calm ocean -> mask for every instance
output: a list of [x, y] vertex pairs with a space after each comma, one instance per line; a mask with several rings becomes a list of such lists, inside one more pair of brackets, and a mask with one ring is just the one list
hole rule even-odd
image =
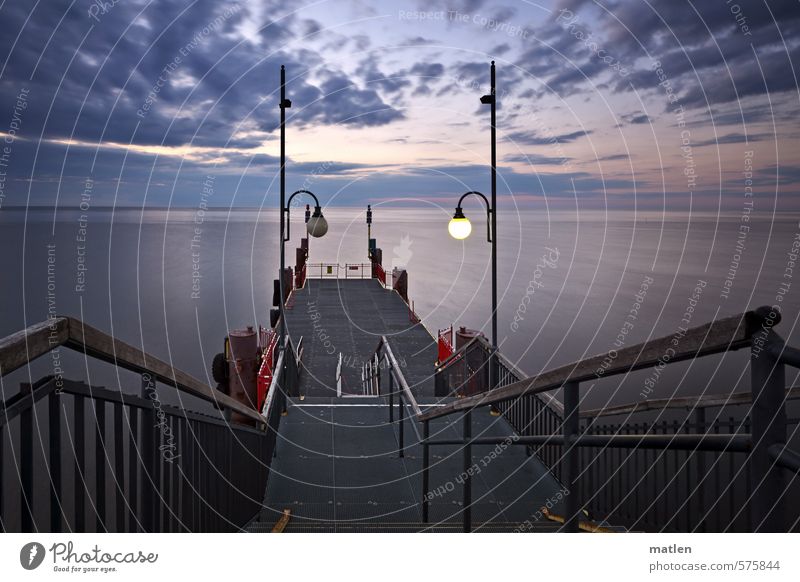
[[[792, 271], [799, 227], [797, 217], [756, 217], [661, 214], [507, 211], [499, 217], [498, 251], [499, 337], [502, 351], [528, 374], [658, 336], [674, 334], [687, 323], [692, 326], [764, 304], [780, 304], [784, 318], [777, 332], [792, 341], [800, 305], [800, 271]], [[4, 336], [46, 318], [49, 312], [76, 316], [209, 382], [209, 363], [229, 328], [267, 323], [277, 262], [277, 213], [254, 209], [212, 210], [199, 214], [194, 210], [59, 210], [55, 217], [52, 209], [7, 209], [0, 212], [0, 246], [3, 250], [0, 335]], [[409, 294], [423, 322], [432, 333], [453, 323], [490, 331], [490, 246], [486, 241], [485, 223], [473, 209], [473, 235], [462, 244], [447, 235], [449, 211], [434, 207], [400, 209], [377, 206], [372, 232], [383, 252], [384, 267], [404, 266], [409, 272]], [[649, 399], [679, 394], [714, 393], [749, 389], [745, 351], [667, 367], [655, 380], [645, 371], [596, 383], [583, 392], [589, 407], [640, 399], [647, 381]], [[328, 209], [329, 235], [311, 241], [310, 262], [366, 263], [367, 235], [363, 209]], [[65, 377], [137, 392], [138, 378], [94, 361], [88, 366], [79, 354], [60, 354]], [[2, 379], [4, 395], [16, 392], [18, 384], [52, 372], [52, 360], [44, 356], [33, 366]], [[287, 245], [287, 264], [292, 264], [303, 230], [302, 211], [293, 211], [292, 240]]]

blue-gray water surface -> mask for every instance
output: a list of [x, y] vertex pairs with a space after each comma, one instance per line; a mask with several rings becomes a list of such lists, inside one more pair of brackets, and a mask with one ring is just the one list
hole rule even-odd
[[[761, 305], [779, 305], [784, 317], [777, 330], [790, 342], [794, 339], [800, 301], [800, 283], [793, 280], [799, 228], [798, 217], [689, 215], [685, 214], [509, 211], [500, 215], [498, 229], [499, 343], [504, 354], [529, 374], [654, 337], [673, 334], [688, 321], [691, 326]], [[7, 209], [0, 212], [0, 240], [2, 271], [0, 337], [46, 318], [51, 313], [73, 315], [210, 383], [210, 358], [220, 350], [227, 328], [267, 323], [278, 260], [277, 212], [254, 209], [220, 210], [178, 210], [98, 209], [87, 211], [42, 209]], [[385, 269], [404, 266], [409, 272], [409, 296], [430, 332], [455, 324], [490, 331], [490, 252], [484, 221], [473, 211], [473, 235], [461, 243], [447, 234], [448, 212], [439, 208], [376, 207], [372, 234], [383, 251]], [[665, 398], [675, 394], [718, 393], [749, 389], [746, 351], [672, 365], [653, 384], [646, 371], [586, 386], [584, 405], [592, 407], [641, 399], [647, 381], [647, 398]], [[330, 229], [327, 237], [311, 240], [310, 262], [366, 263], [367, 233], [363, 209], [326, 209]], [[75, 354], [61, 354], [64, 376], [129, 391], [139, 390], [137, 377]], [[2, 380], [5, 396], [16, 391], [18, 384], [52, 372], [52, 360], [46, 357]], [[295, 211], [286, 256], [291, 265], [303, 231], [302, 212]]]

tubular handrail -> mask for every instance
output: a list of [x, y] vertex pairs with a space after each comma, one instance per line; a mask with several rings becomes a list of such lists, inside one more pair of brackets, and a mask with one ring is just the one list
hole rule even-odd
[[386, 336], [382, 336], [374, 352], [375, 355], [379, 355], [382, 348], [385, 348], [387, 357], [389, 362], [389, 372], [393, 374], [395, 379], [400, 386], [399, 394], [406, 399], [411, 406], [415, 416], [418, 421], [423, 413], [405, 378], [400, 369], [399, 365]]
[[[568, 364], [484, 393], [459, 399], [443, 407], [425, 412], [420, 420], [427, 420], [482, 406], [515, 399], [525, 395], [537, 394], [559, 389], [566, 383], [574, 383], [616, 375], [657, 365], [666, 353], [672, 352], [670, 363], [748, 347], [752, 336], [761, 326], [761, 318], [753, 310], [739, 315], [718, 320], [687, 330], [680, 340], [678, 349], [673, 344], [674, 334], [627, 347], [617, 351], [617, 356], [607, 368], [602, 367], [609, 354], [604, 353]], [[598, 370], [604, 371], [598, 375]]]
[[270, 418], [270, 413], [274, 403], [276, 394], [281, 388], [280, 384], [283, 376], [281, 372], [284, 368], [286, 350], [281, 350], [275, 366], [276, 373], [274, 374], [265, 398], [261, 413], [264, 418]]
[[[474, 346], [480, 346], [490, 356], [494, 354], [499, 365], [506, 367], [515, 377], [521, 380], [528, 376], [498, 350], [493, 349], [488, 340], [483, 335], [478, 335], [472, 339], [459, 349], [453, 352], [450, 357], [438, 364], [436, 368], [437, 372], [443, 371], [458, 361]], [[563, 404], [552, 394], [541, 393], [533, 395], [559, 417], [563, 417]], [[489, 365], [490, 360], [488, 357], [485, 364]]]
[[[752, 393], [748, 391], [729, 394], [720, 394], [680, 397], [642, 401], [614, 406], [588, 410], [580, 412], [580, 418], [595, 418], [605, 416], [613, 416], [665, 409], [680, 409], [693, 410], [701, 408], [709, 408], [752, 404]], [[785, 401], [800, 399], [800, 387], [786, 388], [785, 395]]]
[[68, 348], [139, 374], [150, 374], [154, 380], [213, 403], [219, 407], [235, 411], [260, 424], [265, 424], [265, 419], [258, 412], [169, 364], [131, 345], [105, 333], [77, 319], [67, 316], [57, 316], [49, 320], [34, 324], [25, 329], [0, 339], [0, 376], [4, 376], [62, 345]]

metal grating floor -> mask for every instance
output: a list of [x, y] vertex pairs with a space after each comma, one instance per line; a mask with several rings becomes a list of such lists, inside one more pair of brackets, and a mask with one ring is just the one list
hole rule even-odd
[[296, 342], [303, 336], [304, 355], [300, 389], [302, 394], [309, 396], [336, 396], [336, 372], [339, 352], [343, 358], [342, 374], [343, 393], [361, 394], [361, 366], [373, 354], [381, 335], [386, 335], [400, 363], [409, 386], [419, 395], [433, 395], [433, 377], [437, 348], [435, 340], [422, 324], [410, 322], [408, 306], [395, 291], [384, 289], [376, 279], [308, 279], [304, 288], [293, 292], [293, 308], [286, 310], [287, 331]]
[[[290, 524], [286, 531], [460, 531], [463, 510], [461, 485], [457, 479], [463, 468], [462, 450], [454, 445], [431, 448], [430, 491], [434, 492], [429, 505], [429, 524], [422, 524], [422, 449], [411, 419], [405, 421], [405, 457], [398, 457], [399, 423], [396, 415], [390, 424], [386, 398], [321, 398], [291, 399], [287, 416], [282, 417], [276, 456], [273, 460], [263, 509], [256, 523], [251, 524], [249, 531], [269, 531], [285, 509], [292, 510]], [[535, 519], [540, 506], [557, 497], [560, 485], [535, 456], [528, 456], [524, 446], [510, 446], [486, 462], [494, 446], [473, 445], [473, 465], [480, 468], [472, 479], [473, 503], [471, 509], [474, 528], [479, 531], [512, 531], [527, 520], [537, 521], [531, 531], [552, 531], [557, 524]], [[503, 417], [492, 416], [486, 408], [473, 412], [473, 436], [511, 436], [513, 431]], [[461, 438], [462, 425], [459, 417], [431, 422], [431, 436]], [[421, 398], [422, 407], [434, 403], [434, 398]]]

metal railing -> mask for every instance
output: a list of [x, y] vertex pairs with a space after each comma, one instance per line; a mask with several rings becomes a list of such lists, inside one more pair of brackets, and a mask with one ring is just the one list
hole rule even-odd
[[318, 279], [376, 279], [385, 287], [390, 287], [386, 280], [387, 276], [382, 266], [377, 263], [347, 263], [343, 264], [333, 263], [307, 263], [305, 278]]
[[[787, 471], [798, 471], [800, 456], [787, 448], [786, 399], [784, 365], [800, 367], [800, 351], [787, 346], [772, 328], [781, 318], [765, 306], [752, 312], [718, 320], [684, 332], [677, 347], [671, 335], [619, 350], [609, 366], [606, 353], [498, 387], [487, 392], [461, 398], [439, 408], [427, 410], [417, 418], [426, 425], [432, 419], [456, 413], [464, 414], [464, 439], [424, 441], [424, 445], [458, 445], [464, 448], [465, 470], [472, 446], [498, 444], [498, 438], [471, 438], [471, 410], [491, 404], [502, 408], [521, 435], [514, 443], [533, 447], [558, 446], [561, 452], [552, 467], [568, 490], [564, 531], [577, 531], [582, 508], [598, 502], [598, 492], [606, 497], [606, 507], [618, 508], [621, 500], [643, 494], [637, 487], [643, 480], [636, 470], [649, 474], [656, 462], [664, 462], [664, 451], [682, 451], [697, 456], [688, 465], [699, 472], [694, 479], [706, 480], [712, 455], [729, 457], [731, 453], [746, 453], [742, 461], [747, 466], [728, 470], [744, 472], [747, 488], [738, 514], [748, 514], [747, 529], [758, 531], [787, 531], [790, 517], [786, 514]], [[643, 423], [638, 432], [629, 422], [606, 426], [580, 420], [579, 393], [581, 382], [598, 379], [597, 370], [604, 369], [603, 378], [661, 365], [665, 353], [671, 363], [750, 347], [751, 389], [749, 402], [740, 394], [729, 395], [734, 401], [750, 405], [747, 420], [734, 426], [717, 419], [693, 423], [681, 422], [654, 427]], [[720, 479], [714, 487], [694, 487], [687, 471], [684, 485], [700, 492], [691, 495], [677, 506], [688, 512], [687, 503], [695, 505], [694, 512], [703, 515], [699, 529], [715, 527], [706, 516], [716, 508], [715, 500], [706, 498], [712, 491], [717, 497], [724, 486]], [[653, 493], [658, 498], [665, 489], [670, 496], [678, 496], [678, 485], [669, 489], [682, 469], [671, 466]], [[551, 400], [541, 410], [526, 409], [533, 398], [562, 388], [564, 403], [560, 407]], [[471, 488], [468, 477], [464, 483], [464, 530], [470, 531]], [[543, 410], [560, 411], [557, 431], [550, 423], [536, 424]], [[675, 521], [675, 511], [666, 520], [664, 515], [653, 516], [660, 530]], [[640, 506], [634, 522], [641, 525], [646, 514]], [[719, 406], [719, 396], [709, 399], [710, 406]], [[604, 478], [600, 471], [615, 475], [614, 479]], [[678, 527], [695, 530], [691, 522]], [[632, 456], [650, 455], [649, 460]], [[523, 402], [521, 411], [514, 411]]]
[[[148, 531], [240, 531], [261, 508], [285, 395], [279, 386], [290, 385], [291, 363], [274, 377], [265, 416], [153, 356], [70, 317], [56, 317], [0, 340], [0, 375], [4, 376], [61, 345], [140, 375], [142, 396], [97, 387], [49, 376], [33, 384], [23, 384], [21, 392], [2, 403], [0, 415], [0, 525], [4, 531]], [[160, 403], [156, 383], [165, 384], [215, 404], [206, 414]], [[253, 426], [228, 421], [234, 411]], [[2, 459], [5, 451], [11, 451], [14, 459]]]
[[[456, 396], [460, 397], [485, 393], [491, 385], [490, 379], [492, 348], [484, 336], [477, 336], [436, 366], [435, 377], [435, 392], [437, 396]], [[560, 429], [563, 413], [563, 405], [554, 397], [546, 393], [527, 396], [511, 401], [498, 403], [497, 407], [519, 435], [552, 434]], [[503, 387], [527, 377], [515, 365], [499, 352], [495, 352], [498, 381], [496, 387]], [[542, 462], [557, 476], [561, 447], [551, 444], [539, 446], [535, 452]]]

